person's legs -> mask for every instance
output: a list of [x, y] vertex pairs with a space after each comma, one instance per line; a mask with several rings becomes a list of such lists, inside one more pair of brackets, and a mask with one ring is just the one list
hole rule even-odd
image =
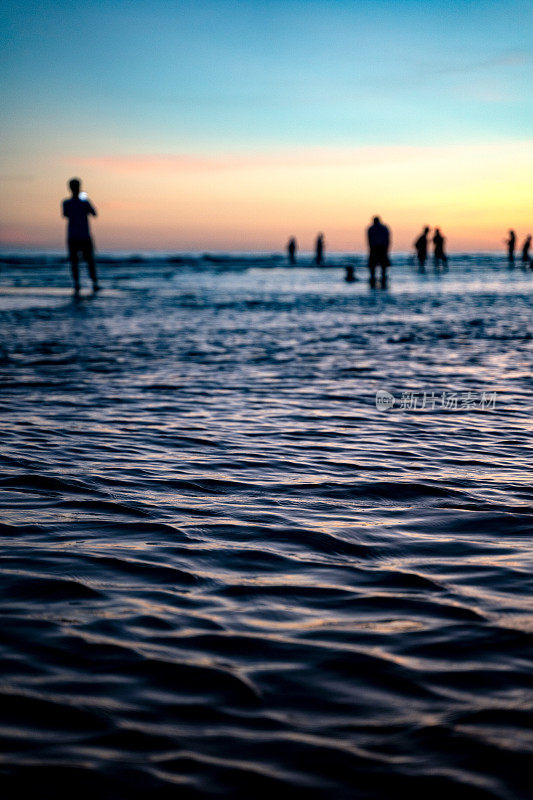
[[69, 241], [68, 246], [70, 263], [72, 275], [75, 291], [78, 292], [80, 287], [79, 282], [79, 272], [78, 249], [78, 244], [74, 241]]
[[375, 287], [376, 283], [375, 275], [376, 265], [376, 258], [375, 253], [373, 248], [371, 248], [368, 261], [369, 275], [369, 282], [371, 287]]
[[387, 248], [384, 246], [380, 247], [377, 259], [377, 262], [381, 268], [381, 288], [386, 288], [387, 280], [387, 269], [390, 263], [388, 255]]
[[83, 255], [88, 267], [89, 274], [93, 284], [93, 290], [99, 289], [95, 262], [94, 257], [94, 252], [92, 242], [90, 239], [87, 243], [84, 243]]

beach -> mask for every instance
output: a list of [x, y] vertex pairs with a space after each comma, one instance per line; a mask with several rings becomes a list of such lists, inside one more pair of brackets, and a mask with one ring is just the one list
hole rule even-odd
[[531, 269], [509, 268], [502, 254], [451, 254], [448, 272], [418, 272], [407, 255], [393, 257], [388, 290], [369, 289], [363, 257], [354, 259], [357, 281], [344, 281], [345, 257], [328, 255], [330, 266], [313, 268], [308, 257], [289, 269], [281, 256], [115, 256], [99, 259], [100, 294], [91, 295], [84, 266], [82, 297], [73, 298], [67, 263], [52, 255], [4, 257], [0, 266], [2, 418], [2, 551], [0, 593], [2, 655], [0, 774], [8, 797], [25, 789], [54, 799], [85, 790], [106, 798], [250, 798], [270, 791], [308, 800], [383, 800], [405, 793], [416, 799], [449, 792], [456, 800], [525, 800], [530, 790], [532, 691], [531, 411], [532, 377]]

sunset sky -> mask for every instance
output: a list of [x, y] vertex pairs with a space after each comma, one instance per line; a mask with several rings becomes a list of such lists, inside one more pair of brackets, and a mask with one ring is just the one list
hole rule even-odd
[[280, 250], [293, 233], [303, 248], [310, 247], [318, 230], [324, 230], [330, 250], [362, 250], [364, 228], [378, 212], [393, 229], [394, 248], [408, 249], [422, 225], [441, 225], [451, 250], [498, 249], [511, 225], [521, 237], [532, 231], [533, 153], [533, 3], [528, 1], [310, 0], [232, 1], [110, 0], [70, 2], [32, 2], [7, 2], [1, 15], [3, 91], [0, 166], [2, 184], [1, 237], [3, 249], [30, 247], [57, 249], [64, 245], [64, 225], [58, 213], [68, 178], [78, 175], [100, 215], [92, 228], [98, 250]]

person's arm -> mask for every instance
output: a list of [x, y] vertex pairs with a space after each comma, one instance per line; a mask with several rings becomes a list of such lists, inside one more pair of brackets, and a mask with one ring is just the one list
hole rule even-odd
[[69, 217], [67, 203], [66, 201], [63, 201], [62, 206], [62, 216], [66, 218], [68, 218]]
[[86, 202], [88, 206], [88, 213], [96, 217], [97, 215], [97, 213], [95, 209], [89, 201], [87, 200]]

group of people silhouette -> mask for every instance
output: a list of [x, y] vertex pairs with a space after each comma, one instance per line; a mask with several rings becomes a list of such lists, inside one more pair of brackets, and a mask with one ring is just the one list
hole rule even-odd
[[[89, 224], [89, 217], [98, 215], [96, 210], [81, 189], [81, 180], [73, 177], [68, 184], [72, 195], [62, 202], [62, 215], [68, 220], [67, 229], [67, 248], [76, 295], [80, 292], [79, 263], [80, 254], [87, 264], [94, 291], [98, 291], [100, 287], [98, 281], [94, 255], [94, 249]], [[376, 270], [381, 268], [380, 285], [384, 289], [387, 284], [387, 270], [390, 265], [389, 253], [391, 241], [390, 229], [376, 215], [367, 230], [369, 282], [371, 287], [376, 287]], [[426, 226], [414, 243], [419, 269], [424, 272], [428, 254], [430, 227]], [[445, 239], [436, 227], [432, 239], [434, 250], [434, 263], [436, 268], [442, 267], [446, 270], [448, 260], [445, 251]], [[325, 257], [325, 240], [323, 232], [316, 236], [314, 263], [318, 266], [323, 266]], [[506, 243], [509, 263], [513, 266], [515, 261], [516, 233], [511, 229]], [[295, 265], [298, 246], [295, 237], [291, 237], [287, 244], [288, 264]], [[523, 243], [521, 258], [523, 265], [533, 266], [529, 254], [532, 236], [528, 235]], [[346, 266], [346, 281], [355, 280], [353, 263]]]
[[[319, 266], [324, 265], [325, 247], [324, 233], [319, 233], [315, 241], [315, 251], [314, 263]], [[287, 250], [289, 265], [296, 265], [296, 258], [298, 247], [297, 241], [295, 237], [291, 237], [287, 244]]]
[[[379, 216], [374, 216], [371, 226], [367, 228], [369, 282], [372, 288], [377, 286], [376, 272], [380, 267], [380, 286], [385, 289], [387, 282], [387, 269], [390, 265], [389, 253], [391, 241], [390, 229], [383, 224]], [[445, 239], [438, 228], [435, 228], [432, 240], [434, 247], [434, 266], [446, 268], [448, 260], [444, 249]], [[431, 229], [427, 225], [414, 244], [420, 269], [424, 270], [428, 252], [428, 237]], [[320, 233], [316, 238], [314, 264], [323, 266], [325, 249], [324, 234]], [[288, 262], [292, 265], [296, 264], [297, 242], [295, 237], [291, 237], [287, 244]], [[350, 282], [355, 279], [353, 265], [346, 265], [346, 280]]]
[[[426, 226], [419, 237], [414, 241], [414, 246], [418, 263], [420, 269], [424, 271], [428, 253], [428, 240], [430, 231], [430, 227]], [[432, 240], [434, 248], [434, 261], [435, 267], [441, 266], [446, 269], [448, 260], [444, 247], [445, 239], [442, 235], [439, 228], [435, 228]]]

